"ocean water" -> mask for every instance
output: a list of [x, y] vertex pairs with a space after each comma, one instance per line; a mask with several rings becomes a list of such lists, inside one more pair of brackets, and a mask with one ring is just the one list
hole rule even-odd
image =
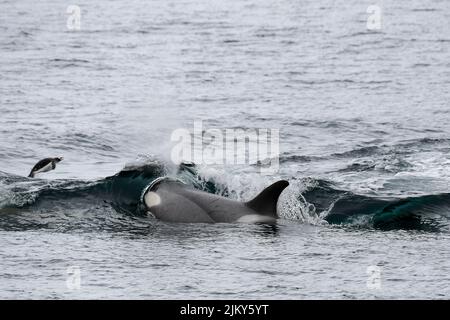
[[[357, 299], [448, 299], [450, 295], [450, 3], [446, 1], [328, 1], [184, 0], [76, 1], [80, 9], [80, 30], [69, 30], [67, 4], [59, 1], [0, 1], [0, 298], [92, 299], [240, 299]], [[280, 219], [276, 225], [164, 223], [146, 215], [139, 202], [140, 191], [157, 176], [177, 176], [194, 187], [246, 201], [278, 178], [291, 181], [279, 202]], [[280, 169], [272, 175], [261, 175], [257, 164], [178, 166], [171, 161], [172, 131], [181, 128], [193, 129], [194, 121], [202, 121], [204, 129], [266, 128], [280, 130]], [[34, 179], [26, 178], [33, 164], [49, 155], [65, 157], [55, 170]], [[372, 30], [366, 27], [371, 3], [381, 9], [381, 29]]]

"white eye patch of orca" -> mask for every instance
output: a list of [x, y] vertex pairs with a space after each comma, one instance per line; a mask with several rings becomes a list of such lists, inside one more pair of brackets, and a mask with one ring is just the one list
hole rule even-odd
[[144, 199], [146, 206], [149, 208], [156, 206], [160, 204], [161, 204], [161, 200], [160, 196], [157, 193], [150, 191], [145, 195]]

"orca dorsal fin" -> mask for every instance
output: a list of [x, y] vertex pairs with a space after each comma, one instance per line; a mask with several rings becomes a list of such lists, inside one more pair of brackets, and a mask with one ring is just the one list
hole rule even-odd
[[285, 180], [281, 180], [274, 183], [266, 188], [253, 199], [247, 202], [246, 201], [246, 205], [260, 214], [265, 215], [277, 217], [277, 205], [278, 199], [283, 190], [289, 185], [289, 182]]

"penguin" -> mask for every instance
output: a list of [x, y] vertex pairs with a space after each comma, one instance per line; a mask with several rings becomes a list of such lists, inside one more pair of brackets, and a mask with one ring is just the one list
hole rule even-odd
[[50, 171], [55, 169], [56, 165], [56, 163], [58, 163], [63, 160], [63, 157], [58, 157], [54, 158], [46, 158], [42, 160], [39, 161], [32, 169], [28, 177], [33, 178], [34, 178], [36, 174]]

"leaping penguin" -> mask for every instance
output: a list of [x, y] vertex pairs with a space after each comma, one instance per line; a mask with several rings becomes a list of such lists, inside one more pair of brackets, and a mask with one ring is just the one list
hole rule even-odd
[[58, 157], [54, 158], [46, 158], [42, 160], [39, 161], [32, 169], [28, 177], [33, 178], [34, 178], [36, 174], [50, 171], [55, 169], [56, 167], [56, 163], [58, 163], [63, 160], [63, 157]]

